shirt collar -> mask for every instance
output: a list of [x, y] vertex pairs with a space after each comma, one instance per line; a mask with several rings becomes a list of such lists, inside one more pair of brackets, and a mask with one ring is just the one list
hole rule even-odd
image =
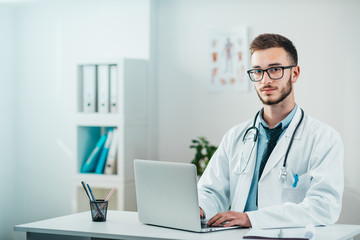
[[[274, 128], [278, 126], [280, 125], [278, 124], [282, 124], [282, 130], [286, 129], [288, 127], [296, 112], [298, 107], [297, 103], [295, 106], [289, 114], [280, 122], [275, 126], [274, 127]], [[262, 117], [264, 109], [261, 109], [261, 111], [259, 115], [260, 119], [260, 123], [265, 127], [269, 128], [269, 127], [263, 119]]]

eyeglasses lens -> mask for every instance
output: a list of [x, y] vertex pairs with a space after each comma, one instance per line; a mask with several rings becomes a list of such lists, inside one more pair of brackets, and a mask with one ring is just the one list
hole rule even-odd
[[264, 71], [266, 71], [268, 75], [271, 79], [278, 79], [282, 78], [283, 74], [283, 69], [279, 67], [274, 67], [276, 68], [270, 68], [266, 70], [258, 69], [251, 70], [249, 73], [249, 75], [252, 81], [260, 81], [263, 79]]

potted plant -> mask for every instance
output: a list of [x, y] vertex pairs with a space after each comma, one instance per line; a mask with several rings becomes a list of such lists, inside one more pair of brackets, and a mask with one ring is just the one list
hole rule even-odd
[[190, 162], [193, 164], [197, 167], [197, 174], [199, 178], [203, 173], [209, 162], [211, 158], [217, 149], [219, 147], [212, 145], [210, 145], [209, 141], [204, 137], [198, 137], [198, 139], [193, 139], [192, 142], [194, 144], [190, 145], [190, 148], [194, 148], [196, 151], [194, 159]]

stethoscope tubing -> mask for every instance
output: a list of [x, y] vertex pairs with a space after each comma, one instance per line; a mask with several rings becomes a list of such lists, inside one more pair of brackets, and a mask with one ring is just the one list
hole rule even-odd
[[[244, 142], [247, 135], [251, 130], [255, 130], [255, 133], [253, 139], [253, 145], [251, 149], [251, 151], [246, 164], [244, 168], [239, 174], [244, 174], [248, 166], [253, 150], [258, 138], [259, 130], [256, 126], [256, 121], [261, 111], [262, 110], [258, 111], [254, 118], [253, 125], [246, 130], [245, 133], [243, 137], [243, 142]], [[287, 158], [293, 142], [294, 138], [295, 135], [298, 129], [302, 122], [304, 117], [304, 113], [303, 109], [300, 108], [301, 112], [301, 117], [291, 137], [291, 139], [284, 158], [283, 165], [281, 172], [282, 177], [285, 178], [286, 176], [286, 172]]]
[[259, 131], [257, 127], [256, 126], [256, 122], [259, 115], [261, 111], [261, 110], [257, 112], [254, 119], [253, 124], [251, 127], [246, 130], [244, 135], [243, 138], [243, 142], [244, 142], [247, 135], [249, 131], [253, 130], [254, 128], [255, 132], [255, 135], [253, 139], [254, 142], [258, 141], [257, 140]]

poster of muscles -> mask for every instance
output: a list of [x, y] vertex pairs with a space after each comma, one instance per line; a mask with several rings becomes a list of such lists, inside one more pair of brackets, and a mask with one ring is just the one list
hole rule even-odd
[[237, 27], [239, 28], [211, 30], [209, 36], [209, 41], [210, 77], [208, 86], [209, 92], [245, 92], [249, 91], [249, 79], [247, 78], [246, 71], [248, 68], [249, 57], [248, 59], [248, 44], [247, 27]]

